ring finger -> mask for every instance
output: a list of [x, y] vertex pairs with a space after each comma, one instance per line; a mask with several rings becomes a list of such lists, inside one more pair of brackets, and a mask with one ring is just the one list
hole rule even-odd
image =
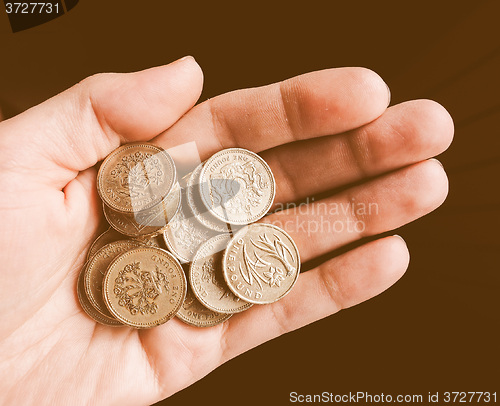
[[297, 244], [303, 262], [332, 251], [344, 245], [359, 239], [392, 230], [412, 221], [430, 212], [442, 204], [448, 192], [448, 181], [442, 165], [437, 160], [427, 160], [348, 189], [330, 197], [298, 206], [289, 207], [266, 217], [261, 221], [277, 225], [289, 233]]

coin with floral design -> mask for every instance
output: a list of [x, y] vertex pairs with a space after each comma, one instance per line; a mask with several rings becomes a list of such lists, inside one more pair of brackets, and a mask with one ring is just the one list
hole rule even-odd
[[118, 148], [108, 155], [102, 163], [97, 176], [97, 190], [103, 202], [113, 210], [124, 213], [133, 213], [152, 208], [161, 202], [171, 191], [176, 181], [176, 170], [174, 162], [168, 153], [160, 147], [146, 143], [129, 143]]
[[208, 159], [201, 169], [199, 185], [201, 199], [206, 207], [216, 218], [230, 224], [239, 225], [245, 225], [256, 221], [263, 217], [270, 209], [273, 203], [275, 195], [275, 179], [269, 166], [260, 156], [250, 151], [239, 148], [230, 148], [218, 152]]
[[222, 257], [228, 243], [231, 239], [230, 234], [220, 234], [212, 238], [201, 245], [193, 259], [189, 269], [189, 282], [197, 299], [207, 308], [220, 313], [236, 313], [247, 309], [253, 305], [234, 295], [225, 283], [222, 273]]
[[300, 259], [298, 250], [292, 238], [282, 229], [274, 225], [261, 223], [246, 226], [236, 233], [228, 245], [223, 257], [223, 272], [224, 278], [230, 289], [235, 295], [246, 301], [257, 304], [263, 304], [275, 302], [290, 292], [298, 277], [300, 270]]
[[187, 283], [185, 274], [180, 264], [172, 254], [164, 250], [153, 247], [138, 247], [118, 256], [109, 266], [103, 282], [104, 301], [112, 315], [124, 324], [137, 328], [147, 328], [160, 325], [168, 321], [177, 313], [184, 301], [186, 295]]

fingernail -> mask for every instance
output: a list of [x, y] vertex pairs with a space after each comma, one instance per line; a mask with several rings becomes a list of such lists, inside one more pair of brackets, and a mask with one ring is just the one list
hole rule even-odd
[[189, 59], [194, 60], [195, 58], [193, 56], [190, 55], [186, 56], [185, 56], [181, 58], [174, 62], [179, 62], [184, 61]]
[[406, 245], [407, 245], [405, 240], [400, 235], [396, 234], [395, 234], [392, 236], [400, 238], [405, 244]]
[[443, 164], [437, 159], [435, 158], [431, 158], [427, 160], [429, 161], [433, 161], [437, 163], [444, 169], [444, 168]]
[[389, 106], [391, 102], [391, 92], [389, 86], [386, 84], [387, 89], [388, 93], [388, 101], [387, 106]]

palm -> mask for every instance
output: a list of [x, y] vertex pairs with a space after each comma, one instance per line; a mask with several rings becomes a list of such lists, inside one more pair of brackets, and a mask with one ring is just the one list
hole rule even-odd
[[[239, 146], [260, 152], [273, 169], [277, 183], [276, 206], [364, 180], [362, 184], [324, 198], [321, 202], [333, 208], [352, 201], [377, 204], [377, 213], [328, 212], [328, 223], [362, 221], [364, 230], [307, 233], [299, 227], [290, 231], [305, 262], [357, 239], [393, 229], [436, 208], [446, 196], [446, 177], [437, 163], [420, 161], [444, 151], [450, 141], [453, 127], [445, 110], [430, 102], [412, 102], [385, 110], [388, 96], [384, 84], [373, 73], [352, 69], [323, 71], [276, 86], [228, 94], [197, 106], [171, 126], [198, 99], [202, 78], [195, 64], [189, 60], [137, 74], [99, 77], [0, 125], [0, 184], [4, 190], [0, 199], [0, 212], [4, 223], [0, 234], [5, 290], [1, 299], [3, 308], [0, 346], [2, 378], [0, 388], [10, 402], [30, 397], [64, 403], [77, 399], [114, 403], [145, 404], [157, 401], [196, 381], [226, 360], [273, 337], [370, 298], [386, 289], [404, 273], [408, 260], [406, 248], [400, 239], [390, 237], [374, 241], [333, 259], [302, 275], [289, 296], [273, 305], [256, 306], [218, 326], [206, 329], [192, 328], [175, 319], [159, 327], [140, 331], [127, 328], [111, 328], [94, 323], [81, 309], [75, 294], [76, 279], [84, 261], [87, 247], [97, 233], [102, 220], [95, 188], [95, 163], [124, 141], [150, 140], [166, 148], [195, 140], [201, 160], [224, 147]], [[298, 215], [291, 210], [284, 210], [264, 219], [282, 224], [295, 221]], [[318, 209], [299, 216], [310, 224], [319, 224]], [[166, 92], [155, 91], [163, 84]], [[52, 112], [62, 110], [55, 119]]]

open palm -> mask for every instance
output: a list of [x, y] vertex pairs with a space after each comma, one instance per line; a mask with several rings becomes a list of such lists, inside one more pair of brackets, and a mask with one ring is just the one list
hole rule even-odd
[[202, 329], [189, 326], [174, 318], [162, 326], [147, 330], [136, 330], [126, 327], [112, 328], [94, 323], [81, 309], [76, 294], [76, 281], [88, 248], [103, 221], [96, 189], [96, 164], [121, 144], [142, 139], [167, 148], [194, 141], [203, 161], [221, 148], [242, 147], [260, 153], [274, 170], [277, 186], [275, 208], [332, 190], [339, 190], [298, 210], [284, 209], [262, 220], [282, 225], [294, 237], [303, 263], [364, 237], [389, 231], [428, 213], [440, 205], [447, 195], [447, 178], [439, 162], [427, 159], [444, 151], [451, 141], [454, 126], [447, 112], [436, 103], [423, 100], [404, 103], [388, 108], [389, 92], [383, 81], [373, 72], [360, 68], [332, 69], [306, 74], [278, 84], [228, 93], [193, 107], [200, 94], [203, 80], [201, 70], [192, 58], [185, 58], [169, 65], [131, 74], [104, 74], [91, 77], [65, 92], [9, 120], [0, 123], [0, 238], [2, 274], [0, 349], [0, 391], [5, 404], [73, 404], [77, 401], [100, 404], [151, 404], [191, 384], [227, 360], [267, 340], [375, 296], [397, 281], [407, 269], [409, 257], [405, 243], [398, 237], [385, 237], [365, 244], [301, 274], [291, 294], [272, 305], [255, 306], [220, 325]]

